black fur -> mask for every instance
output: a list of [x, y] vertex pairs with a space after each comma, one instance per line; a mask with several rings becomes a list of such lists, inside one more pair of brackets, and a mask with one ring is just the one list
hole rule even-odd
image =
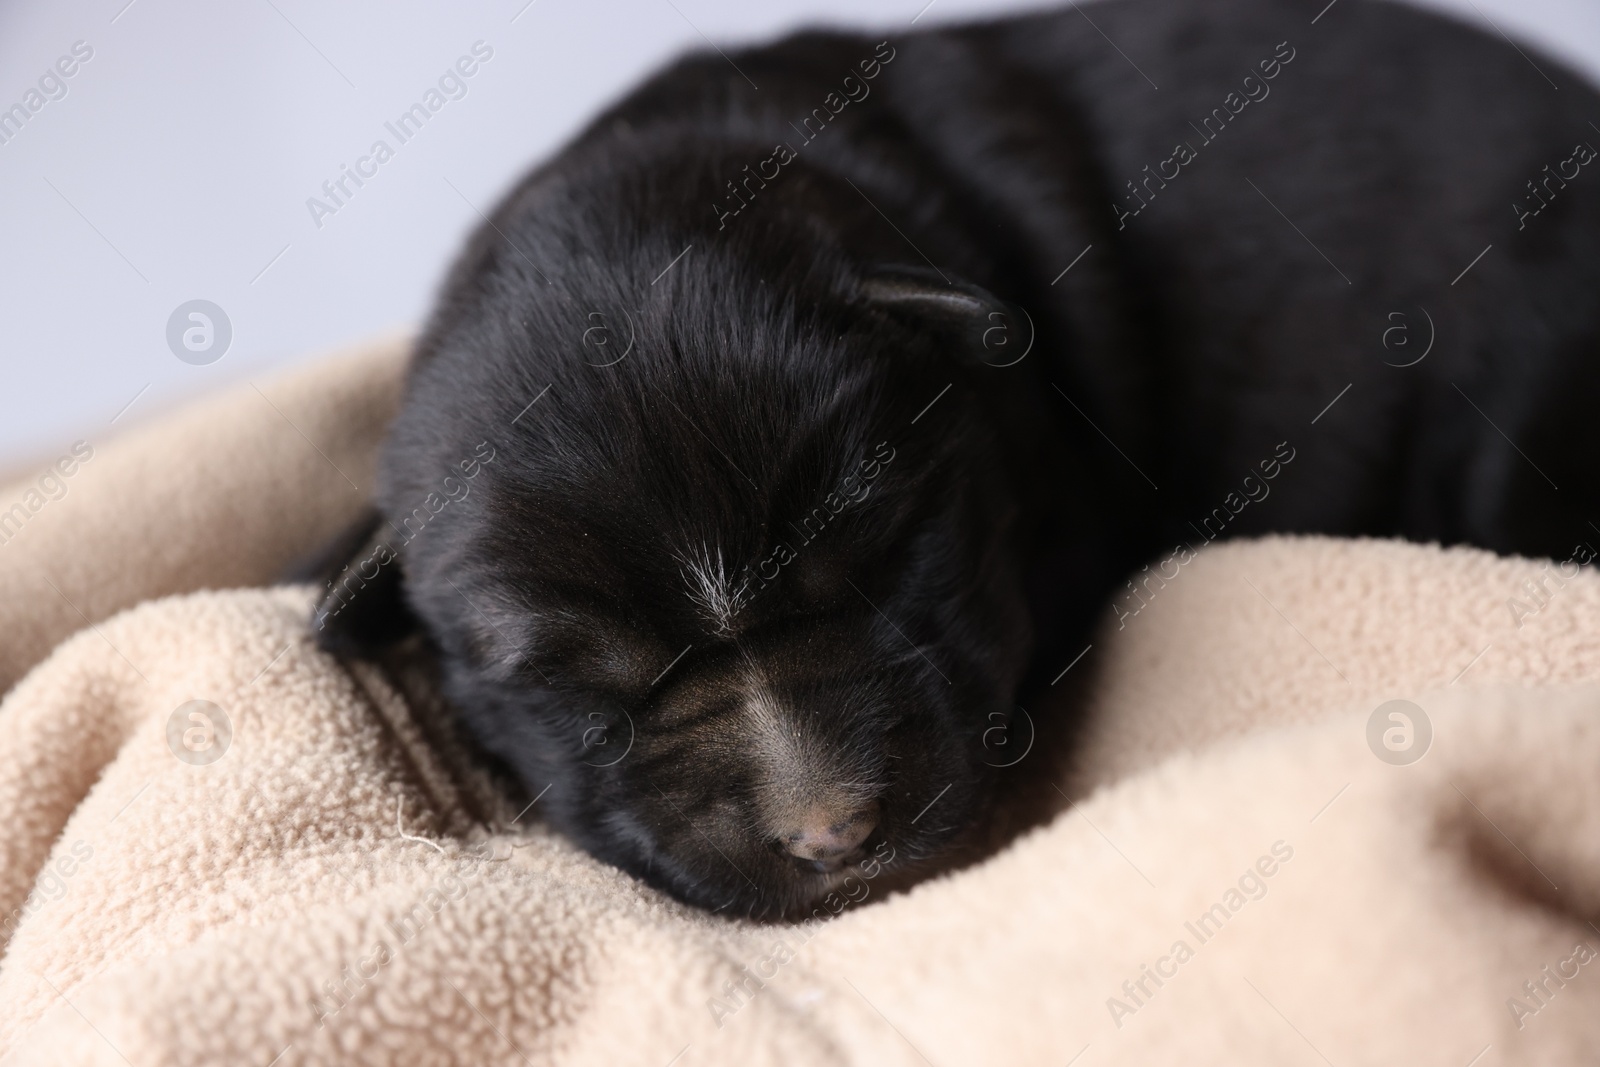
[[[1076, 657], [1095, 618], [1138, 566], [1217, 537], [1280, 531], [1404, 537], [1565, 558], [1591, 534], [1600, 342], [1600, 165], [1550, 183], [1581, 142], [1600, 145], [1600, 101], [1571, 73], [1455, 23], [1382, 2], [1343, 0], [1313, 23], [1321, 2], [1122, 0], [1087, 8], [889, 38], [811, 32], [731, 56], [693, 55], [648, 81], [510, 193], [455, 266], [424, 338], [380, 469], [380, 511], [315, 620], [329, 649], [370, 652], [420, 623], [439, 650], [446, 689], [470, 734], [583, 847], [690, 902], [730, 913], [786, 917], [811, 911], [845, 874], [785, 854], [784, 829], [806, 811], [864, 812], [876, 829], [845, 862], [873, 854], [911, 876], [951, 853], [982, 819], [999, 759], [992, 733]], [[717, 574], [729, 602], [690, 597], [695, 569]]]

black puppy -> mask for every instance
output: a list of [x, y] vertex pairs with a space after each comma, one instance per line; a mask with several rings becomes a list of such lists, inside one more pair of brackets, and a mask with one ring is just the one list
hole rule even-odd
[[[1405, 537], [1566, 558], [1589, 535], [1600, 394], [1600, 101], [1569, 72], [1460, 25], [1382, 2], [1301, 0], [1120, 0], [1082, 9], [900, 36], [798, 35], [765, 49], [690, 57], [644, 84], [515, 189], [469, 244], [419, 345], [405, 403], [382, 457], [378, 515], [355, 536], [314, 622], [327, 649], [366, 655], [420, 628], [438, 650], [445, 689], [469, 734], [583, 847], [687, 901], [737, 915], [804, 914], [870, 855], [912, 874], [949, 855], [982, 819], [1014, 706], [1051, 685], [1085, 648], [1088, 627], [1139, 564], [1225, 536], [1280, 531]], [[1150, 573], [1116, 607], [1125, 619], [1154, 588]]]

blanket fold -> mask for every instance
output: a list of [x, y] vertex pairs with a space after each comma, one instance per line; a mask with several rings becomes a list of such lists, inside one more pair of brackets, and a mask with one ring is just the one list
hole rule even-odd
[[[102, 445], [71, 486], [0, 550], [4, 668], [17, 680], [0, 709], [0, 1003], [0, 1064], [598, 1064], [649, 1067], [736, 1064], [1574, 1064], [1600, 1059], [1600, 590], [1589, 569], [1399, 543], [1287, 537], [1206, 547], [1134, 614], [1110, 612], [1075, 674], [1083, 724], [1071, 751], [1025, 757], [1060, 761], [1058, 813], [986, 861], [891, 896], [868, 876], [830, 904], [838, 918], [792, 926], [735, 922], [684, 907], [575, 849], [539, 824], [539, 806], [508, 802], [452, 743], [420, 666], [345, 664], [317, 650], [306, 625], [315, 589], [258, 586], [356, 513], [403, 369], [402, 349], [390, 343], [213, 401]], [[219, 457], [200, 484], [193, 456]]]

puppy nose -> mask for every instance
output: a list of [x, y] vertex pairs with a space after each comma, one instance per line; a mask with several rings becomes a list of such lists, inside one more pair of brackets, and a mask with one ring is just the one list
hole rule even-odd
[[817, 807], [807, 810], [781, 838], [782, 845], [793, 856], [826, 864], [838, 860], [858, 848], [871, 834], [877, 823], [877, 804], [873, 804], [853, 810]]

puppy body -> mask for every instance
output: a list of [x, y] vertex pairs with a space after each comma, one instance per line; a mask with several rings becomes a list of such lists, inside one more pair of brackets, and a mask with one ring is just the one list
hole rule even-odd
[[406, 403], [381, 462], [380, 516], [317, 616], [326, 646], [360, 653], [420, 623], [439, 650], [446, 688], [469, 731], [559, 826], [590, 850], [693, 903], [760, 917], [809, 913], [870, 853], [911, 876], [957, 846], [984, 810], [1010, 715], [1072, 662], [1108, 597], [1139, 564], [1220, 536], [1279, 531], [1406, 537], [1566, 558], [1591, 529], [1600, 272], [1600, 174], [1587, 172], [1596, 97], [1565, 71], [1558, 93], [1514, 50], [1455, 24], [1391, 5], [1346, 0], [1312, 26], [1301, 4], [1248, 0], [1189, 7], [1134, 0], [1072, 11], [889, 38], [812, 33], [744, 53], [690, 57], [647, 82], [513, 191], [463, 253], [420, 345]]

